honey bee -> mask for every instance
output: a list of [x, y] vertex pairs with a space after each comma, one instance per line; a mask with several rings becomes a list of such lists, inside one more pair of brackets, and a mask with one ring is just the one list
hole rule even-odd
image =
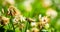
[[30, 18], [26, 18], [27, 21], [30, 22], [34, 22], [35, 20]]
[[8, 13], [6, 14], [14, 16], [19, 15], [21, 14], [19, 10], [15, 7], [14, 6], [10, 6], [8, 9]]

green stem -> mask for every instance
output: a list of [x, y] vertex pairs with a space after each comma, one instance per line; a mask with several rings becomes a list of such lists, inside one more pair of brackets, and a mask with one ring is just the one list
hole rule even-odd
[[14, 18], [11, 16], [10, 22], [12, 25], [14, 32], [15, 32], [15, 30], [12, 19]]
[[29, 22], [26, 22], [26, 26], [25, 31], [26, 32], [26, 30], [30, 28]]
[[28, 24], [27, 26], [28, 22], [26, 22], [25, 32], [26, 32], [27, 28]]

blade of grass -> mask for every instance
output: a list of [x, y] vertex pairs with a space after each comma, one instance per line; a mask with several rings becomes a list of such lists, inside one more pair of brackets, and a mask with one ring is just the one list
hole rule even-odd
[[15, 32], [15, 30], [12, 19], [14, 18], [11, 16], [10, 23], [12, 24], [13, 30]]

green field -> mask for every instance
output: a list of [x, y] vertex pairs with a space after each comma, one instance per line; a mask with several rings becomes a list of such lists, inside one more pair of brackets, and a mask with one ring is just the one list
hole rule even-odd
[[0, 32], [60, 32], [60, 0], [0, 0]]

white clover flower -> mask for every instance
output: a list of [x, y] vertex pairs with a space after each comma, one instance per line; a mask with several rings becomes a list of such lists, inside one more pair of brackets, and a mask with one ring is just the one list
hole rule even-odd
[[21, 23], [22, 21], [26, 21], [25, 18], [26, 17], [20, 16]]
[[28, 11], [28, 12], [32, 10], [32, 9], [30, 1], [25, 1], [24, 4], [26, 11]]
[[19, 20], [15, 18], [13, 20], [14, 25], [16, 22], [17, 24]]
[[43, 23], [48, 23], [49, 22], [49, 18], [46, 17], [48, 16], [45, 16], [43, 17], [39, 20]]
[[26, 32], [30, 32], [30, 30], [26, 30]]
[[19, 15], [15, 16], [15, 18], [13, 20], [14, 24], [18, 23], [20, 19]]
[[50, 18], [54, 18], [58, 15], [57, 14], [56, 10], [55, 10], [51, 8], [49, 8], [46, 13], [46, 15], [52, 17]]
[[13, 5], [15, 3], [14, 0], [5, 0], [5, 2], [6, 2]]
[[2, 17], [2, 22], [1, 20], [2, 24], [1, 22], [2, 25], [7, 25], [9, 22], [9, 18], [7, 18], [3, 16]]
[[42, 2], [43, 6], [44, 7], [48, 7], [52, 5], [52, 1], [50, 0], [43, 0], [43, 4]]
[[18, 15], [16, 16], [15, 17], [13, 20], [16, 24], [19, 20], [20, 21], [22, 22], [27, 20], [24, 19], [26, 18], [21, 15]]
[[36, 22], [31, 22], [31, 26], [34, 27], [36, 26]]
[[35, 28], [32, 28], [32, 32], [39, 32], [39, 29]]

